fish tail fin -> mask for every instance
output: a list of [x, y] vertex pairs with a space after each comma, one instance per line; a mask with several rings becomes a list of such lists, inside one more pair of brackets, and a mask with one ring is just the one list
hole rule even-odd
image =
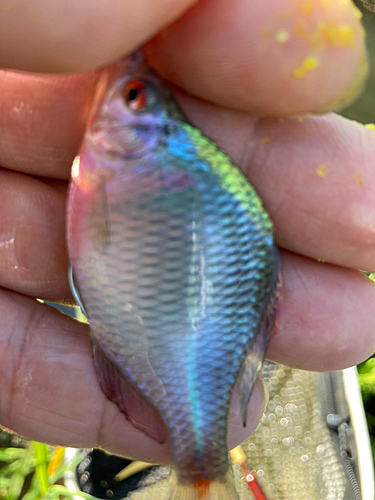
[[176, 473], [172, 470], [171, 478], [170, 493], [169, 500], [238, 500], [238, 496], [236, 490], [233, 477], [231, 471], [228, 471], [226, 475], [222, 479], [210, 480], [201, 479], [188, 483], [181, 483], [178, 478]]

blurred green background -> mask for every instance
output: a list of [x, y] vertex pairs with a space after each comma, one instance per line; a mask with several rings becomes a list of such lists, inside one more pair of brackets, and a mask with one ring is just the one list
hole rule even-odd
[[370, 75], [365, 90], [357, 101], [340, 113], [340, 114], [344, 116], [362, 123], [375, 123], [375, 13], [371, 13], [362, 9], [361, 3], [360, 1], [356, 1], [357, 6], [362, 10], [363, 14], [362, 22], [367, 33], [367, 45], [369, 53], [370, 65]]

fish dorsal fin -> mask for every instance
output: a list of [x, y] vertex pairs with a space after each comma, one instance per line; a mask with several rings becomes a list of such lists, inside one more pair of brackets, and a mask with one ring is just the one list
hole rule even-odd
[[104, 351], [97, 340], [92, 336], [95, 366], [97, 371], [99, 380], [103, 390], [109, 399], [115, 402], [133, 426], [141, 430], [151, 438], [160, 443], [164, 443], [168, 437], [165, 425], [159, 413], [154, 406], [145, 399], [136, 388], [129, 378], [121, 371]]
[[281, 292], [281, 275], [276, 265], [268, 300], [265, 303], [264, 311], [260, 319], [254, 339], [254, 341], [242, 366], [238, 381], [238, 394], [241, 414], [243, 425], [245, 428], [247, 417], [247, 410], [250, 398], [254, 385], [261, 370], [264, 357], [268, 344], [269, 339], [271, 335], [277, 327], [278, 309], [279, 300]]

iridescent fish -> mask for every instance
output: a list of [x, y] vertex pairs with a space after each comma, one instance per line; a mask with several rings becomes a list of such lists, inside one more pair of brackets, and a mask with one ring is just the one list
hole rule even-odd
[[119, 407], [136, 427], [160, 442], [169, 439], [172, 461], [171, 500], [233, 500], [237, 497], [228, 462], [227, 431], [229, 407], [234, 385], [238, 385], [239, 400], [244, 426], [251, 392], [260, 370], [270, 334], [274, 328], [280, 285], [278, 252], [274, 243], [273, 225], [255, 191], [228, 156], [186, 120], [163, 83], [138, 52], [103, 71], [81, 151], [73, 164], [68, 213], [68, 242], [74, 277], [73, 288], [89, 319], [96, 367], [103, 390]]

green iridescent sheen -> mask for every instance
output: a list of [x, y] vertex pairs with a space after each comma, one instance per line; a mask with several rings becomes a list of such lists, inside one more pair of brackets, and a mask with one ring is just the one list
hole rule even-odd
[[268, 214], [265, 210], [259, 197], [255, 190], [244, 176], [237, 166], [233, 164], [228, 156], [211, 141], [207, 140], [207, 137], [203, 135], [201, 131], [187, 123], [181, 123], [181, 128], [185, 130], [196, 149], [197, 157], [209, 164], [212, 171], [219, 177], [222, 187], [238, 199], [241, 203], [242, 207], [257, 218], [262, 218], [265, 230], [269, 230], [273, 231], [273, 224]]

